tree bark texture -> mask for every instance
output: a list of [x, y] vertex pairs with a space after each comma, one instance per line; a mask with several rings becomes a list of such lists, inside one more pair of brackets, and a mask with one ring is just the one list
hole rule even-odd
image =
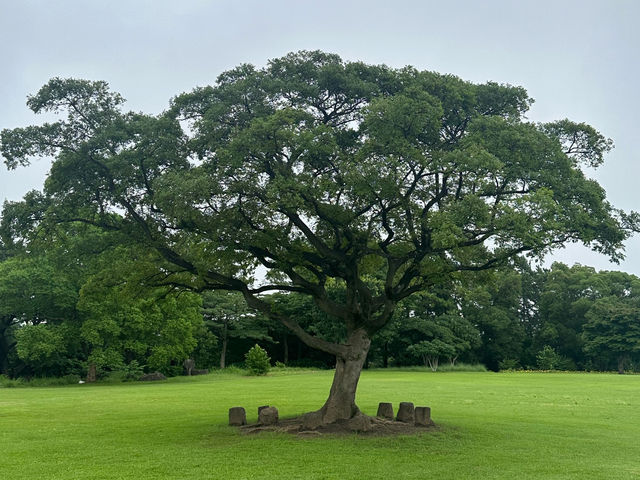
[[223, 337], [220, 358], [220, 369], [224, 369], [226, 365], [226, 354], [228, 339], [227, 341], [226, 329]]
[[360, 411], [355, 402], [356, 391], [361, 372], [371, 344], [370, 338], [364, 330], [358, 329], [351, 333], [347, 341], [347, 354], [336, 356], [336, 368], [329, 396], [320, 411], [323, 423], [327, 424], [342, 420], [350, 419]]

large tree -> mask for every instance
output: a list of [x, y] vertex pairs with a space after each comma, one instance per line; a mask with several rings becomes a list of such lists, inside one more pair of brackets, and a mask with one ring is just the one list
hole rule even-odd
[[[356, 388], [372, 337], [389, 322], [398, 302], [462, 272], [488, 269], [524, 252], [540, 255], [567, 242], [581, 241], [596, 250], [618, 259], [626, 235], [623, 216], [606, 201], [603, 189], [580, 170], [583, 165], [598, 166], [612, 143], [588, 125], [563, 120], [543, 125], [526, 122], [524, 115], [532, 101], [523, 88], [493, 83], [473, 84], [452, 76], [408, 68], [398, 69], [341, 60], [337, 55], [315, 52], [298, 52], [269, 62], [263, 69], [244, 64], [221, 75], [214, 84], [174, 98], [168, 110], [157, 116], [122, 112], [123, 97], [109, 90], [105, 82], [54, 78], [26, 102], [33, 111], [67, 114], [57, 122], [2, 131], [1, 151], [9, 168], [28, 164], [33, 156], [55, 156], [44, 190], [50, 203], [45, 219], [57, 222], [85, 222], [125, 233], [129, 239], [157, 251], [160, 283], [199, 290], [238, 290], [250, 306], [281, 321], [306, 344], [336, 356], [336, 370], [329, 397], [317, 415], [326, 423], [357, 415]], [[318, 307], [344, 324], [346, 334], [343, 342], [331, 342], [311, 334], [269, 302], [273, 291], [296, 292], [312, 297]], [[344, 286], [345, 298], [336, 300], [326, 293], [329, 281]], [[268, 271], [264, 281], [257, 272]]]

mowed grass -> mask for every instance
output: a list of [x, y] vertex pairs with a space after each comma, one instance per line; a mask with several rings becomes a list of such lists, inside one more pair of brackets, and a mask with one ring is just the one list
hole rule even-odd
[[327, 396], [333, 372], [307, 371], [256, 377], [222, 374], [170, 380], [163, 383], [0, 389], [0, 479], [342, 479], [515, 479], [640, 479], [640, 376], [534, 373], [441, 373], [390, 371], [364, 371], [357, 401], [363, 412], [374, 415], [379, 401], [408, 401], [432, 407], [432, 416], [440, 428], [421, 435], [387, 438], [356, 435], [304, 439], [284, 434], [241, 435], [226, 423], [229, 406], [246, 406], [250, 423], [256, 420], [258, 405], [277, 405], [281, 416], [292, 416], [318, 408]]

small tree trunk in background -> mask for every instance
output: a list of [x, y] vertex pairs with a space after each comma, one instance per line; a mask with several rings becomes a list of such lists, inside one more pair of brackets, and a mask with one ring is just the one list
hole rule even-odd
[[95, 382], [97, 378], [97, 369], [95, 364], [90, 364], [89, 367], [86, 379], [86, 382], [89, 383]]
[[320, 410], [323, 423], [327, 424], [340, 420], [349, 419], [356, 415], [359, 411], [355, 401], [356, 390], [362, 369], [371, 343], [369, 338], [364, 330], [359, 329], [350, 334], [346, 343], [349, 347], [348, 354], [343, 357], [337, 357], [335, 374], [328, 399]]
[[288, 364], [289, 360], [289, 348], [287, 339], [287, 335], [285, 333], [283, 341], [284, 347], [284, 362], [283, 362], [285, 365]]
[[9, 351], [9, 347], [7, 343], [4, 338], [0, 336], [0, 374], [8, 374], [9, 365], [8, 358]]
[[437, 356], [435, 357], [428, 357], [428, 362], [430, 367], [433, 372], [437, 371], [438, 366], [439, 362], [439, 358]]
[[226, 335], [223, 339], [222, 347], [221, 351], [220, 360], [220, 368], [223, 369], [226, 367], [226, 356], [227, 344], [227, 340]]
[[388, 350], [388, 342], [386, 342], [384, 343], [383, 352], [383, 368], [388, 368], [389, 353]]
[[619, 356], [618, 359], [618, 373], [620, 374], [624, 374], [624, 369], [626, 357], [624, 356]]
[[226, 354], [228, 339], [227, 327], [227, 323], [225, 320], [222, 333], [222, 345], [220, 357], [220, 369], [224, 369], [226, 366]]
[[9, 374], [9, 354], [11, 350], [15, 345], [15, 342], [10, 342], [8, 337], [9, 329], [12, 324], [12, 320], [6, 317], [0, 319], [0, 374]]

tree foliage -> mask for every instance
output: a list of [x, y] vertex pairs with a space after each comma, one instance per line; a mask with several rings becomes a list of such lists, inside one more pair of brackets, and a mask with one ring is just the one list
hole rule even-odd
[[220, 346], [219, 361], [219, 367], [225, 369], [229, 339], [272, 340], [267, 333], [267, 328], [262, 318], [248, 308], [242, 296], [238, 292], [218, 291], [211, 291], [203, 293], [203, 314], [208, 330], [215, 332], [216, 338], [216, 344]]
[[[532, 101], [523, 88], [492, 83], [476, 85], [453, 76], [408, 68], [398, 69], [344, 61], [336, 55], [316, 51], [294, 53], [270, 61], [262, 70], [246, 64], [222, 74], [215, 84], [175, 97], [166, 111], [157, 116], [122, 111], [123, 99], [103, 82], [54, 78], [27, 101], [33, 112], [57, 112], [64, 118], [52, 123], [2, 131], [0, 150], [9, 168], [27, 164], [35, 155], [56, 157], [45, 185], [46, 222], [82, 222], [121, 233], [131, 242], [157, 252], [157, 284], [200, 290], [230, 290], [240, 292], [250, 306], [283, 323], [306, 344], [337, 356], [338, 367], [330, 398], [322, 412], [326, 421], [355, 414], [355, 387], [373, 335], [390, 322], [398, 302], [447, 281], [460, 272], [493, 268], [520, 254], [541, 255], [564, 243], [579, 241], [618, 260], [630, 218], [607, 203], [603, 189], [581, 172], [582, 165], [598, 165], [612, 143], [590, 126], [565, 120], [541, 125], [527, 122], [524, 116]], [[307, 331], [292, 317], [285, 315], [262, 294], [275, 291], [307, 294], [322, 311], [345, 325], [345, 341], [328, 341]], [[344, 288], [344, 299], [332, 299], [327, 286], [336, 284]], [[267, 271], [268, 282], [256, 283], [258, 267]]]
[[613, 360], [616, 364], [619, 373], [624, 373], [625, 366], [634, 354], [640, 353], [640, 279], [622, 272], [607, 272], [599, 274], [604, 277], [603, 282], [607, 288], [595, 302], [586, 314], [583, 337], [585, 342], [584, 350], [590, 357], [601, 363]]
[[245, 355], [245, 364], [250, 373], [254, 375], [266, 375], [270, 368], [270, 359], [266, 351], [256, 343]]

